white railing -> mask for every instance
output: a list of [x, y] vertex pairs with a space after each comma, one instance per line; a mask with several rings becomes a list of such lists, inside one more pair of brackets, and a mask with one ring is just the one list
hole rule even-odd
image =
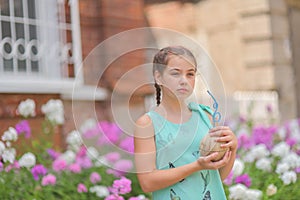
[[234, 93], [234, 100], [238, 103], [239, 111], [240, 115], [254, 120], [254, 122], [261, 123], [267, 123], [271, 121], [269, 120], [278, 121], [280, 117], [279, 109], [279, 106], [278, 93], [274, 91], [238, 91]]
[[81, 54], [81, 49], [80, 30], [78, 0], [21, 0], [17, 1], [13, 0], [3, 0], [0, 6], [0, 92], [38, 92], [40, 84], [44, 83], [44, 89], [40, 92], [60, 92], [62, 88], [70, 88], [74, 80], [83, 82], [82, 75], [79, 71], [82, 59]]

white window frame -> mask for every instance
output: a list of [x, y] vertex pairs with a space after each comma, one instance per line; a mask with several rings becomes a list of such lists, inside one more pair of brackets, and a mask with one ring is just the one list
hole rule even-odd
[[[52, 70], [44, 71], [38, 76], [32, 76], [32, 74], [25, 74], [13, 73], [9, 74], [0, 69], [0, 93], [54, 93], [69, 94], [73, 87], [74, 83], [83, 85], [83, 77], [82, 70], [80, 70], [82, 60], [80, 28], [78, 0], [68, 0], [68, 5], [70, 6], [71, 18], [71, 23], [65, 23], [53, 24], [59, 26], [66, 26], [62, 27], [72, 31], [72, 58], [68, 57], [74, 65], [74, 71], [75, 77], [70, 78], [70, 77], [63, 74], [59, 74]], [[54, 0], [35, 0], [36, 5], [36, 9], [37, 19], [38, 17], [42, 24], [43, 17], [38, 15], [43, 12], [47, 9], [49, 9], [45, 3], [46, 2], [53, 2]], [[48, 65], [51, 67], [46, 67], [47, 70], [53, 68], [53, 63], [60, 72], [62, 66], [59, 62], [55, 63], [42, 59], [43, 60], [39, 65]], [[64, 5], [66, 0], [55, 0], [59, 5]], [[41, 39], [45, 39], [42, 35], [46, 36], [42, 32], [38, 34]], [[23, 23], [29, 23], [28, 21], [24, 20]], [[12, 16], [10, 20], [16, 20]], [[12, 5], [13, 0], [9, 0]], [[3, 17], [4, 16], [0, 16], [2, 21]], [[46, 31], [48, 29], [43, 29]], [[22, 1], [25, 3], [25, 0]], [[14, 34], [12, 31], [12, 35]], [[2, 33], [0, 36], [2, 37]], [[0, 30], [1, 33], [1, 27]]]

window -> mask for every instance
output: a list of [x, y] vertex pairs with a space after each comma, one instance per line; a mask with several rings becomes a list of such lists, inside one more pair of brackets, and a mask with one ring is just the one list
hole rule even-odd
[[81, 60], [80, 32], [79, 23], [78, 0], [0, 0], [0, 85], [7, 84], [8, 80], [15, 86], [22, 87], [21, 81], [25, 83], [31, 82], [37, 84], [35, 81], [52, 82], [58, 83], [59, 82], [73, 81], [78, 71]]

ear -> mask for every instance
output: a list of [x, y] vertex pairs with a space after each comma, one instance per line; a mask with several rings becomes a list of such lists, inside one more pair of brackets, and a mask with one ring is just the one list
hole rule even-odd
[[154, 73], [154, 78], [155, 82], [159, 85], [162, 85], [162, 77], [160, 72], [156, 70]]

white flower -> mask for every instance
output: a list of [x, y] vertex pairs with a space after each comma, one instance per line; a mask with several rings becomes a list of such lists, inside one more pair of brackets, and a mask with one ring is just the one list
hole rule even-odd
[[10, 149], [6, 149], [3, 151], [2, 158], [4, 162], [8, 162], [7, 161], [11, 163], [14, 163], [16, 155], [16, 150], [13, 148], [8, 148]]
[[256, 163], [256, 168], [264, 171], [270, 172], [272, 170], [271, 165], [271, 161], [272, 163], [271, 159], [267, 158], [263, 158], [259, 159]]
[[234, 162], [233, 168], [232, 169], [234, 178], [235, 177], [236, 177], [242, 174], [244, 169], [244, 162], [241, 160], [237, 158]]
[[27, 153], [25, 153], [19, 160], [19, 164], [21, 167], [25, 167], [29, 168], [34, 166], [36, 163], [36, 159], [35, 155], [29, 152]]
[[19, 104], [17, 109], [17, 113], [23, 116], [24, 117], [35, 116], [36, 112], [35, 114], [35, 107], [36, 107], [35, 103], [32, 99], [28, 99], [24, 101], [23, 101]]
[[288, 171], [289, 169], [289, 165], [286, 163], [279, 163], [276, 168], [275, 172], [278, 174], [283, 174], [283, 173]]
[[270, 155], [270, 153], [266, 146], [263, 144], [259, 144], [251, 148], [249, 152], [248, 152], [244, 158], [244, 161], [247, 162], [254, 162], [256, 160], [266, 157]]
[[44, 114], [45, 114], [48, 119], [54, 123], [59, 124], [63, 124], [64, 122], [64, 109], [62, 101], [58, 99], [59, 100], [54, 100], [52, 99], [47, 102], [47, 103], [43, 105], [41, 109]]
[[64, 160], [69, 164], [73, 163], [75, 161], [76, 155], [73, 151], [69, 150], [68, 150], [59, 156], [59, 159], [63, 159]]
[[272, 150], [272, 154], [275, 156], [283, 157], [289, 154], [290, 150], [290, 146], [284, 142], [279, 142], [281, 143], [276, 144]]
[[271, 196], [275, 194], [276, 194], [277, 190], [277, 188], [274, 184], [270, 184], [267, 188], [266, 192], [267, 196]]
[[284, 127], [280, 127], [278, 130], [278, 135], [280, 139], [280, 140], [284, 140], [286, 137], [286, 128]]
[[101, 198], [105, 197], [109, 195], [109, 191], [107, 187], [98, 185], [95, 186], [91, 187], [90, 187], [89, 191], [92, 193], [96, 193], [96, 197], [97, 196]]
[[3, 142], [1, 140], [0, 143], [0, 158], [3, 153], [5, 149], [5, 146]]
[[146, 195], [138, 195], [138, 198], [141, 200], [149, 200], [144, 196]]
[[258, 200], [262, 198], [262, 192], [260, 190], [252, 189], [247, 189], [245, 195], [244, 193], [244, 198], [241, 199], [245, 200]]
[[297, 179], [297, 174], [293, 171], [286, 171], [288, 172], [284, 172], [281, 176], [282, 177], [280, 177], [284, 184], [285, 185], [289, 185], [291, 183], [295, 183]]
[[81, 133], [84, 133], [89, 130], [93, 128], [97, 125], [97, 121], [95, 119], [91, 118], [86, 120], [85, 120], [82, 125], [81, 125], [79, 130], [80, 130]]
[[82, 140], [79, 132], [75, 130], [73, 130], [73, 131], [69, 133], [66, 139], [66, 143], [70, 145], [72, 147], [76, 149], [78, 149], [82, 143]]
[[290, 133], [291, 135], [289, 136], [293, 138], [296, 139], [297, 142], [300, 142], [300, 136], [299, 132], [300, 132], [299, 126], [298, 119], [293, 119], [295, 120], [291, 120], [289, 124], [290, 126], [289, 125], [291, 133]]
[[87, 150], [87, 154], [90, 159], [93, 160], [97, 159], [98, 155], [99, 157], [99, 153], [98, 150], [94, 147], [88, 147]]
[[288, 155], [282, 158], [281, 162], [286, 163], [288, 164], [291, 169], [293, 169], [297, 167], [300, 167], [300, 157], [294, 152], [290, 152]]
[[101, 157], [98, 157], [96, 162], [95, 163], [96, 168], [97, 167], [104, 166], [109, 166], [110, 165], [108, 161], [104, 156], [99, 156]]
[[240, 200], [244, 199], [247, 188], [245, 185], [241, 184], [239, 184], [229, 187], [229, 199], [232, 200]]
[[5, 141], [16, 141], [18, 138], [17, 132], [15, 128], [11, 127], [8, 127], [10, 128], [6, 131], [4, 133], [2, 137], [2, 140]]

